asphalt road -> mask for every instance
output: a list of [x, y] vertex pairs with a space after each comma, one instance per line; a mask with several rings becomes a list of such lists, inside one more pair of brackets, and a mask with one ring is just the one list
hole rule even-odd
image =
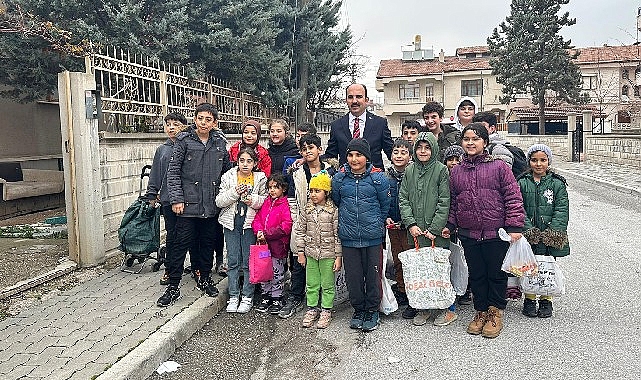
[[223, 311], [175, 352], [171, 359], [183, 365], [175, 372], [163, 375], [151, 374], [150, 379], [385, 379], [533, 379], [638, 379], [641, 375], [641, 335], [639, 317], [641, 313], [641, 233], [641, 199], [596, 185], [571, 179], [569, 190], [571, 206], [569, 235], [572, 253], [559, 261], [567, 279], [567, 295], [554, 300], [555, 315], [550, 319], [527, 318], [521, 314], [522, 301], [510, 302], [506, 310], [505, 327], [501, 335], [492, 340], [466, 334], [465, 329], [473, 314], [472, 306], [464, 306], [460, 311], [459, 320], [446, 327], [425, 326], [417, 327], [395, 315], [385, 317], [378, 331], [367, 333], [350, 330], [347, 325], [352, 311], [348, 304], [337, 305], [331, 326], [327, 330], [304, 329], [300, 327], [301, 314], [287, 321], [254, 312], [244, 315], [227, 315]]

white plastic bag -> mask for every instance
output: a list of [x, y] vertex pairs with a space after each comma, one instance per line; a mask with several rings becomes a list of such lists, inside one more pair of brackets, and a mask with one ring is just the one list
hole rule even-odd
[[335, 272], [335, 292], [334, 305], [341, 304], [349, 299], [349, 294], [347, 288], [344, 266], [343, 264], [338, 272]]
[[455, 292], [452, 286], [450, 275], [451, 266], [449, 261], [450, 251], [446, 249], [432, 247], [418, 248], [418, 244], [416, 248], [400, 252], [398, 256], [403, 265], [403, 273], [406, 291], [410, 306], [417, 309], [445, 309], [451, 306], [455, 299]]
[[526, 238], [522, 236], [520, 239], [510, 244], [501, 268], [505, 272], [510, 273], [517, 277], [531, 275], [536, 272], [537, 262], [531, 247]]
[[464, 295], [467, 289], [469, 273], [464, 254], [464, 250], [459, 241], [456, 243], [450, 242], [450, 252], [451, 250], [450, 259], [451, 269], [450, 278], [456, 295]]
[[521, 277], [520, 281], [520, 285], [523, 293], [540, 295], [545, 296], [560, 296], [565, 294], [565, 278], [557, 262], [553, 256], [535, 255], [538, 265], [538, 269], [534, 275]]
[[[382, 295], [381, 302], [379, 306], [379, 310], [386, 315], [388, 315], [399, 309], [398, 308], [398, 304], [396, 299], [391, 288], [389, 281], [385, 275], [385, 270], [381, 270], [382, 282]], [[382, 268], [386, 268], [388, 257], [386, 250], [383, 250], [383, 264]]]

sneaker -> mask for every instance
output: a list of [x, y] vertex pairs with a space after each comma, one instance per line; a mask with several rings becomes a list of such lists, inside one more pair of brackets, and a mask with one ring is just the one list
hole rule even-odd
[[237, 309], [237, 313], [242, 313], [242, 314], [246, 313], [250, 311], [253, 305], [252, 302], [252, 298], [242, 297], [242, 299]]
[[405, 319], [412, 319], [415, 317], [416, 317], [418, 310], [410, 306], [407, 306], [405, 310], [402, 313], [402, 318]]
[[264, 313], [268, 311], [272, 304], [272, 300], [271, 298], [267, 296], [263, 296], [263, 298], [259, 305], [254, 309], [258, 312]]
[[161, 285], [165, 286], [169, 284], [169, 275], [168, 271], [165, 271], [163, 275], [160, 280], [160, 285]]
[[280, 299], [275, 299], [274, 301], [273, 299], [271, 306], [267, 309], [268, 313], [274, 315], [278, 315], [282, 309], [283, 307], [283, 301]]
[[361, 311], [355, 311], [350, 322], [350, 328], [353, 329], [361, 329], [363, 325], [363, 321], [365, 317], [365, 312]]
[[302, 323], [303, 328], [308, 328], [312, 326], [314, 322], [319, 316], [319, 310], [316, 308], [309, 308], [305, 314]]
[[285, 304], [282, 308], [278, 314], [279, 317], [285, 319], [290, 317], [296, 313], [302, 310], [304, 306], [302, 301], [294, 298], [288, 298]]
[[487, 317], [487, 312], [483, 311], [477, 311], [477, 312], [473, 320], [469, 324], [467, 328], [467, 333], [474, 335], [478, 335], [482, 333], [484, 325], [485, 325]]
[[552, 316], [553, 310], [552, 304], [551, 300], [543, 299], [539, 301], [539, 308], [537, 314], [538, 318], [548, 318]]
[[522, 314], [528, 317], [532, 318], [537, 317], [537, 301], [526, 298], [525, 297], [523, 305]]
[[490, 306], [487, 315], [487, 320], [482, 330], [482, 336], [486, 338], [493, 338], [497, 337], [500, 333], [503, 327], [503, 321], [502, 319], [503, 315], [503, 311], [493, 306]]
[[431, 315], [432, 314], [428, 312], [430, 311], [422, 310], [418, 311], [418, 309], [416, 315], [413, 319], [412, 323], [416, 326], [424, 326]]
[[522, 293], [519, 286], [508, 286], [506, 289], [506, 299], [514, 300], [518, 300], [522, 297]]
[[227, 275], [227, 266], [223, 263], [219, 263], [216, 267], [216, 272], [219, 276], [224, 277], [228, 276]]
[[316, 325], [316, 328], [321, 329], [327, 328], [328, 327], [330, 323], [332, 318], [332, 314], [331, 310], [327, 309], [323, 309], [320, 314], [320, 316]]
[[157, 300], [157, 305], [161, 307], [166, 307], [172, 304], [181, 297], [179, 289], [177, 285], [168, 285], [163, 295]]
[[218, 296], [219, 292], [212, 282], [210, 278], [206, 278], [202, 279], [197, 283], [197, 287], [203, 292], [209, 296], [214, 297]]
[[472, 295], [471, 291], [467, 290], [462, 296], [460, 296], [458, 301], [459, 305], [468, 305], [472, 304]]
[[228, 304], [226, 310], [226, 312], [231, 313], [236, 313], [238, 309], [239, 303], [239, 298], [237, 297], [230, 297], [229, 301], [228, 299]]
[[446, 326], [458, 319], [458, 315], [454, 312], [446, 309], [447, 310], [440, 310], [433, 323], [436, 326]]
[[363, 320], [362, 329], [362, 330], [367, 332], [372, 331], [377, 329], [380, 324], [380, 318], [378, 310], [373, 312], [365, 312], [365, 316]]

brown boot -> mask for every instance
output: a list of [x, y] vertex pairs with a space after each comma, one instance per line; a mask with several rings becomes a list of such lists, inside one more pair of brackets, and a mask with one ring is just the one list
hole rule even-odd
[[482, 330], [482, 336], [486, 338], [493, 338], [497, 337], [500, 333], [503, 327], [503, 321], [502, 319], [503, 315], [503, 311], [493, 306], [490, 306], [487, 315], [487, 320]]
[[477, 335], [481, 334], [484, 324], [485, 326], [487, 316], [487, 312], [482, 311], [478, 311], [471, 323], [468, 325], [467, 332], [468, 333], [473, 335]]

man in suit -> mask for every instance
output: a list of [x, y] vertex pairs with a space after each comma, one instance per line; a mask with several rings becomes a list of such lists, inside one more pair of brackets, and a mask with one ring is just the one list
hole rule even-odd
[[367, 90], [363, 84], [354, 83], [347, 87], [346, 92], [346, 102], [349, 108], [350, 112], [332, 123], [330, 127], [330, 136], [325, 153], [324, 157], [338, 158], [341, 165], [346, 162], [347, 146], [353, 138], [362, 138], [366, 139], [370, 146], [371, 152], [371, 162], [376, 167], [384, 170], [382, 155], [382, 150], [390, 159], [393, 148], [393, 141], [391, 137], [391, 132], [388, 126], [386, 119], [378, 116], [366, 111], [368, 101]]

